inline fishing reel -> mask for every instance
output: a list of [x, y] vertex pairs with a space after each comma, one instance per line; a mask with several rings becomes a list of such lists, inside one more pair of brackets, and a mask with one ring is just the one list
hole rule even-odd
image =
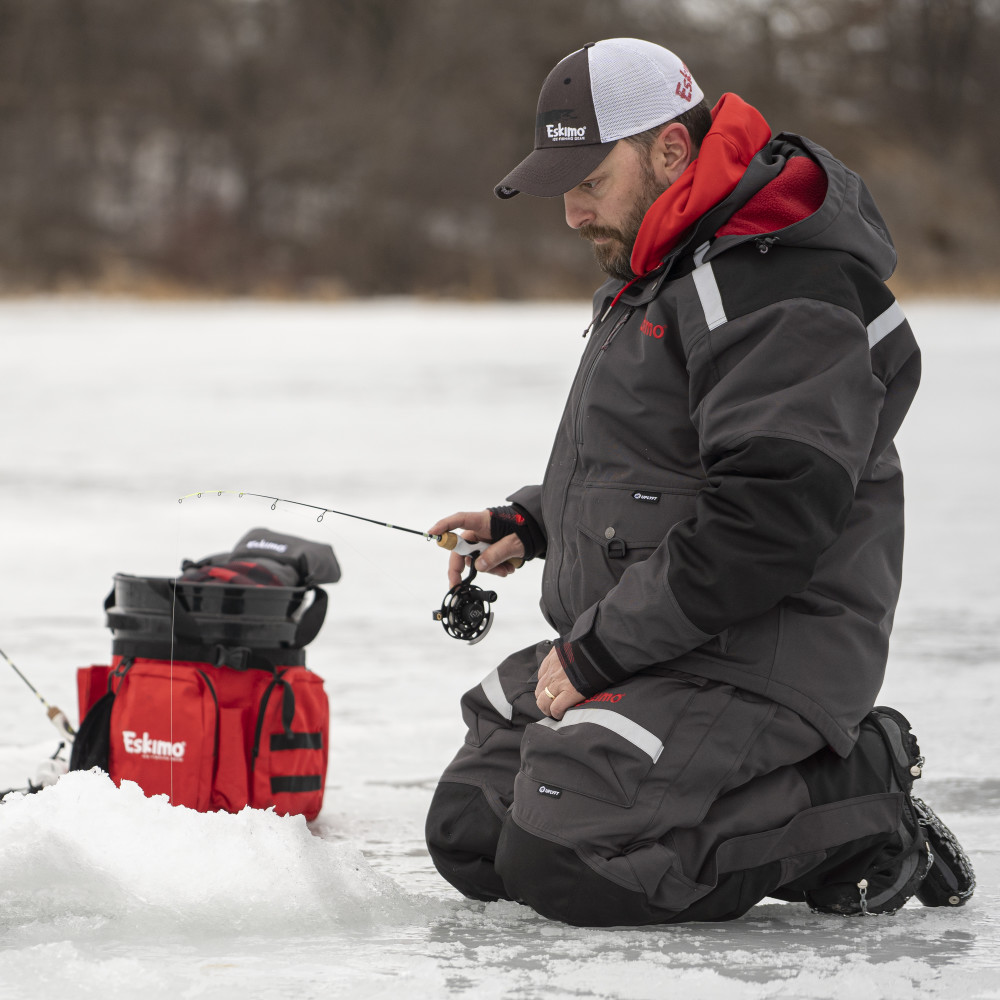
[[441, 622], [448, 636], [474, 644], [482, 640], [491, 628], [494, 616], [490, 606], [496, 601], [498, 596], [494, 590], [487, 591], [472, 583], [477, 573], [474, 563], [479, 551], [472, 553], [469, 575], [446, 593], [440, 609], [432, 611], [434, 620]]

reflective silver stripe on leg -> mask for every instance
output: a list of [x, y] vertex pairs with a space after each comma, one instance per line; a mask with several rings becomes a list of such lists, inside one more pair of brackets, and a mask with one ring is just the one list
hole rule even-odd
[[598, 725], [613, 731], [651, 757], [654, 763], [658, 760], [664, 748], [663, 744], [655, 735], [631, 720], [612, 711], [599, 708], [570, 709], [561, 721], [547, 718], [541, 720], [536, 724], [557, 730], [568, 726], [586, 723]]
[[513, 707], [504, 694], [499, 675], [499, 671], [496, 669], [481, 682], [481, 686], [490, 703], [500, 715], [508, 721], [512, 721]]

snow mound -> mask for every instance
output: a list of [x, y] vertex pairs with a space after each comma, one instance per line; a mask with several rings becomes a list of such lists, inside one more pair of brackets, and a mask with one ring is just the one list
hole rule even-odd
[[303, 818], [247, 809], [238, 814], [204, 813], [170, 805], [165, 795], [147, 798], [138, 785], [125, 781], [119, 789], [106, 774], [96, 771], [68, 773], [55, 785], [36, 794], [9, 798], [0, 808], [0, 929], [9, 930], [29, 924], [85, 921], [89, 928], [109, 922], [139, 934], [183, 928], [186, 934], [309, 930], [314, 933], [326, 926], [364, 926], [420, 920], [415, 904], [389, 879], [374, 872], [356, 848], [313, 837]]

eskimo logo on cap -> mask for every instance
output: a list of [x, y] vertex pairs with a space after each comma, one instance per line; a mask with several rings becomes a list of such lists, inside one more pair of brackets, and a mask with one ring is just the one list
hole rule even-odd
[[559, 140], [579, 141], [586, 139], [587, 126], [573, 127], [549, 124], [545, 126], [546, 134], [549, 139], [558, 141]]

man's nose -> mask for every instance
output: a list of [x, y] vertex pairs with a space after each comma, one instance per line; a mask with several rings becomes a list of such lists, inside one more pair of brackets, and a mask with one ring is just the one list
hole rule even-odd
[[574, 189], [564, 195], [565, 218], [568, 226], [575, 230], [585, 225], [593, 223], [595, 219], [595, 214], [592, 209], [588, 207], [581, 194]]

